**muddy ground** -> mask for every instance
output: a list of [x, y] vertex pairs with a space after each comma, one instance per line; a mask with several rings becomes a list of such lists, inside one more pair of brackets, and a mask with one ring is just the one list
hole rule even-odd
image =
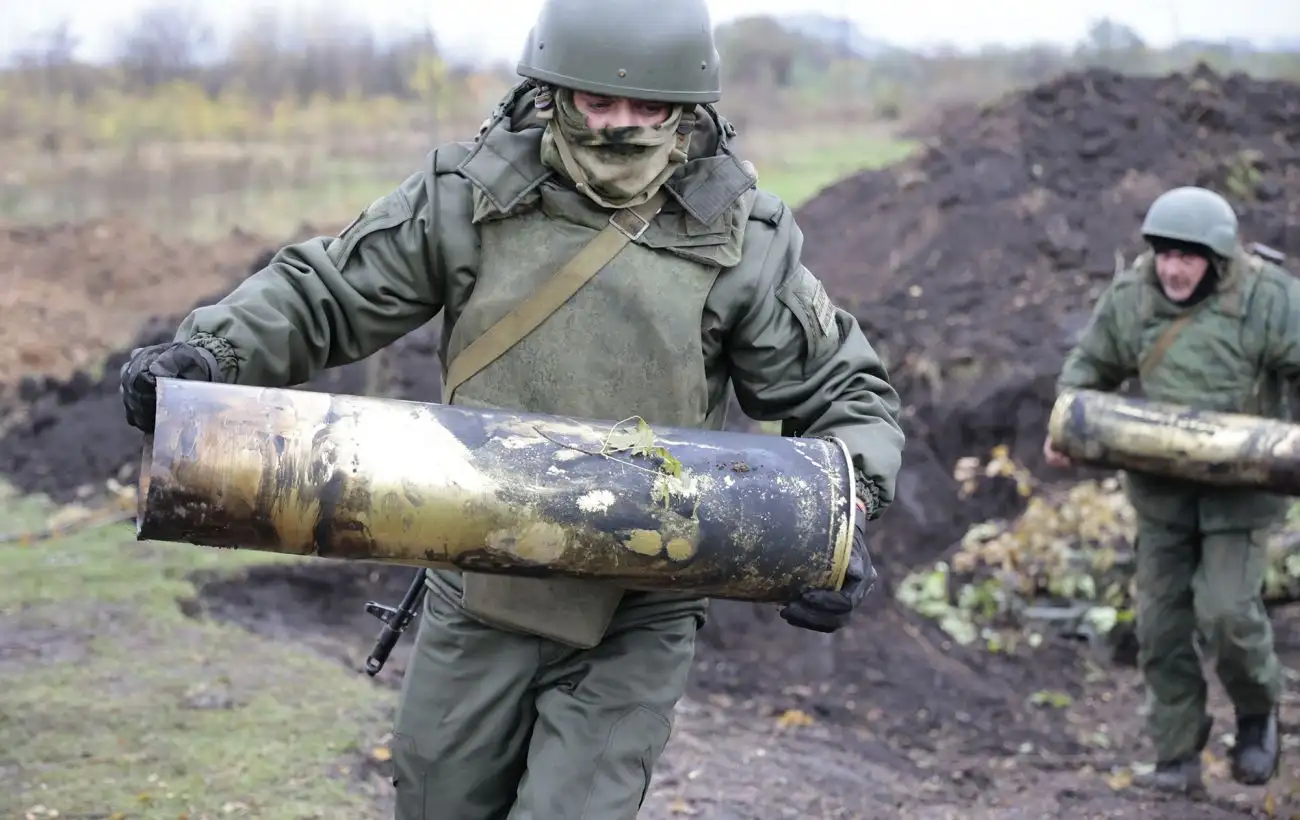
[[[890, 358], [908, 406], [909, 452], [896, 506], [877, 530], [882, 585], [853, 629], [827, 640], [790, 628], [768, 608], [720, 603], [702, 637], [691, 689], [642, 816], [662, 818], [1224, 817], [1300, 814], [1293, 756], [1285, 779], [1268, 789], [1237, 789], [1214, 760], [1209, 802], [1157, 801], [1126, 786], [1123, 767], [1148, 755], [1140, 730], [1140, 692], [1133, 670], [1108, 666], [1104, 654], [1051, 638], [1025, 658], [957, 648], [891, 600], [892, 586], [907, 568], [939, 555], [973, 521], [1014, 513], [1023, 501], [1002, 485], [959, 503], [951, 469], [956, 458], [1008, 441], [1033, 464], [1060, 348], [1114, 268], [1114, 250], [1132, 249], [1140, 212], [1163, 187], [1190, 182], [1236, 183], [1248, 235], [1297, 254], [1298, 88], [1206, 74], [1147, 81], [1094, 72], [1064, 78], [979, 112], [941, 122], [931, 148], [901, 167], [844, 181], [800, 209], [811, 267], [826, 278]], [[38, 288], [5, 315], [10, 352], [0, 372], [10, 390], [0, 428], [0, 472], [19, 489], [71, 500], [111, 477], [132, 477], [140, 438], [121, 423], [115, 373], [129, 347], [168, 337], [179, 315], [206, 293], [213, 299], [265, 260], [266, 243], [237, 235], [210, 252], [145, 236], [126, 224], [0, 236], [5, 281], [23, 288], [33, 278], [61, 276], [60, 300]], [[194, 578], [198, 593], [177, 603], [193, 619], [233, 622], [274, 641], [294, 642], [357, 672], [379, 625], [361, 609], [365, 599], [398, 600], [411, 571], [318, 561], [304, 567], [265, 567]], [[326, 374], [308, 387], [437, 399], [436, 327], [431, 324], [373, 360]], [[1284, 612], [1277, 626], [1292, 679], [1283, 722], [1289, 744], [1300, 735], [1295, 673], [1300, 669], [1300, 619]], [[376, 818], [389, 800], [383, 763], [357, 767], [351, 788], [373, 794]], [[0, 659], [34, 651], [26, 631], [0, 628]], [[120, 292], [115, 320], [102, 323], [92, 302], [107, 281]], [[401, 679], [408, 637], [375, 686], [390, 690]], [[1064, 706], [1035, 706], [1036, 693], [1069, 694]], [[1215, 687], [1220, 732], [1231, 731], [1222, 697]], [[1217, 734], [1212, 753], [1221, 759], [1225, 740]]]
[[[962, 650], [881, 597], [852, 631], [828, 641], [838, 659], [828, 670], [823, 653], [807, 646], [820, 640], [789, 629], [772, 611], [742, 612], [744, 605], [724, 604], [704, 633], [687, 699], [679, 706], [677, 728], [657, 773], [642, 817], [654, 820], [690, 816], [706, 818], [948, 818], [1143, 817], [1218, 818], [1263, 817], [1271, 795], [1276, 817], [1300, 816], [1300, 780], [1294, 767], [1269, 789], [1238, 787], [1228, 779], [1224, 761], [1233, 718], [1215, 683], [1216, 737], [1207, 756], [1212, 795], [1207, 801], [1159, 800], [1127, 786], [1127, 767], [1147, 756], [1138, 716], [1142, 695], [1135, 670], [1110, 666], [1104, 653], [1049, 640], [1028, 656], [1009, 658]], [[233, 620], [260, 635], [303, 643], [360, 673], [379, 624], [362, 610], [365, 600], [398, 601], [411, 574], [406, 569], [320, 564], [260, 569], [233, 577], [199, 575], [197, 598], [183, 604], [189, 615]], [[1291, 671], [1283, 725], [1294, 748], [1300, 735], [1300, 612], [1278, 617], [1278, 644]], [[379, 686], [399, 687], [410, 644], [404, 639], [375, 683]], [[386, 800], [385, 766], [371, 765], [359, 786]], [[1071, 701], [1041, 707], [1030, 703], [1036, 692]]]

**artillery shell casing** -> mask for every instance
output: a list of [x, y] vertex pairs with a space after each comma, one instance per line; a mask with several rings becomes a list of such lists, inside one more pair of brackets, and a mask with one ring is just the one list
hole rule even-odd
[[1210, 411], [1091, 390], [1063, 390], [1055, 403], [1049, 421], [1049, 437], [1054, 447], [1079, 463], [1146, 473], [1217, 486], [1252, 488], [1285, 495], [1300, 494], [1300, 424], [1243, 414]]
[[680, 464], [680, 476], [643, 447], [610, 450], [612, 422], [396, 400], [175, 380], [159, 380], [155, 431], [144, 446], [136, 538], [532, 577], [560, 576], [614, 582], [629, 589], [678, 591], [739, 600], [784, 602], [808, 586], [839, 588], [846, 572], [854, 527], [853, 468], [840, 441], [651, 426], [654, 448], [661, 448]]

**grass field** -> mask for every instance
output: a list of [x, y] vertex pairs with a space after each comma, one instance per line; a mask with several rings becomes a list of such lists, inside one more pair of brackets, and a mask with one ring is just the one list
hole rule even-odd
[[[0, 818], [82, 818], [166, 820], [253, 816], [270, 820], [383, 817], [364, 785], [389, 729], [396, 693], [309, 649], [253, 635], [233, 625], [190, 619], [178, 603], [196, 594], [189, 573], [217, 568], [234, 572], [251, 565], [294, 559], [271, 555], [134, 541], [133, 528], [122, 523], [27, 545], [0, 543], [0, 754]], [[795, 204], [846, 173], [897, 159], [907, 148], [880, 136], [852, 135], [836, 140], [777, 135], [753, 145], [762, 185]], [[257, 200], [248, 207], [283, 220], [261, 223], [285, 229], [309, 218], [343, 221], [391, 182], [354, 170], [351, 184], [293, 188]], [[0, 491], [0, 519], [7, 533], [38, 528], [56, 512], [49, 504]]]
[[[0, 817], [189, 818], [252, 816], [275, 819], [364, 817], [369, 799], [351, 787], [353, 770], [385, 733], [392, 694], [320, 655], [253, 635], [238, 628], [187, 618], [177, 602], [195, 594], [186, 574], [207, 568], [234, 568], [283, 559], [271, 554], [222, 552], [179, 545], [135, 542], [129, 524], [97, 528], [58, 541], [0, 547], [0, 704]], [[53, 511], [39, 501], [6, 497], [0, 515], [10, 528], [38, 526]]]
[[830, 184], [863, 169], [885, 166], [904, 159], [915, 147], [910, 143], [892, 138], [885, 132], [871, 127], [848, 132], [760, 133], [741, 143], [740, 154], [755, 163], [761, 187], [778, 194], [795, 208]]

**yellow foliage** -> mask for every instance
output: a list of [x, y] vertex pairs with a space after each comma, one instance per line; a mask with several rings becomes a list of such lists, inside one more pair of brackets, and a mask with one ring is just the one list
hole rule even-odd
[[436, 55], [424, 54], [419, 57], [408, 81], [408, 87], [425, 101], [434, 101], [446, 83], [447, 71], [445, 63]]
[[490, 75], [453, 76], [439, 59], [425, 56], [416, 64], [408, 83], [413, 100], [387, 96], [365, 97], [356, 88], [337, 99], [319, 93], [305, 102], [289, 97], [272, 101], [256, 96], [234, 83], [215, 96], [194, 82], [175, 81], [155, 87], [147, 93], [123, 91], [124, 85], [114, 72], [105, 71], [97, 88], [81, 97], [26, 87], [12, 78], [0, 77], [0, 122], [5, 123], [5, 132], [33, 143], [54, 136], [67, 148], [130, 145], [153, 141], [288, 140], [426, 127], [440, 119], [458, 116], [477, 122], [494, 100], [488, 99], [498, 82]]
[[778, 718], [776, 722], [777, 726], [784, 728], [810, 726], [814, 724], [813, 718], [809, 715], [801, 710], [795, 709], [785, 710]]
[[[1039, 496], [1027, 469], [1014, 461], [1005, 447], [993, 447], [987, 462], [973, 456], [959, 460], [953, 471], [963, 497], [972, 493], [984, 478], [1013, 479], [1029, 503], [1014, 521], [985, 521], [970, 528], [947, 560], [918, 568], [903, 580], [896, 594], [900, 601], [921, 615], [934, 620], [959, 643], [969, 643], [982, 636], [995, 651], [1001, 651], [1013, 635], [994, 627], [1013, 622], [1025, 606], [1047, 601], [1055, 606], [1064, 600], [1083, 605], [1083, 618], [1095, 633], [1105, 634], [1116, 624], [1132, 621], [1132, 577], [1137, 516], [1116, 478], [1084, 482]], [[1275, 596], [1300, 595], [1300, 507], [1297, 503], [1287, 525], [1271, 535], [1265, 594]]]

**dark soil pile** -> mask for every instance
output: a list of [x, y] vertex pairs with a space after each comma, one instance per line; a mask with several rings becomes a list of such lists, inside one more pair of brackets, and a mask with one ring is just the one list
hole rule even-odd
[[[142, 434], [126, 424], [118, 391], [118, 372], [133, 348], [168, 341], [182, 318], [193, 308], [213, 303], [270, 259], [263, 240], [238, 232], [213, 245], [164, 240], [128, 221], [0, 230], [0, 278], [5, 289], [4, 321], [0, 325], [0, 476], [25, 493], [45, 493], [60, 502], [91, 493], [110, 478], [131, 482], [137, 474]], [[360, 392], [363, 375], [357, 366], [332, 371], [311, 383], [311, 388]], [[314, 231], [305, 225], [297, 234], [309, 236]], [[210, 294], [196, 301], [195, 294]]]
[[1210, 187], [1230, 198], [1241, 218], [1243, 239], [1300, 255], [1300, 84], [1217, 74], [1203, 66], [1189, 73], [1148, 79], [1099, 70], [1071, 73], [981, 109], [960, 109], [941, 119], [922, 152], [903, 164], [849, 178], [826, 189], [797, 212], [806, 237], [805, 262], [824, 279], [835, 297], [858, 316], [870, 338], [884, 353], [909, 409], [909, 469], [902, 482], [929, 490], [928, 509], [918, 513], [911, 504], [888, 518], [917, 559], [944, 545], [971, 520], [1015, 511], [1015, 495], [959, 506], [946, 475], [956, 459], [1004, 442], [1035, 468], [1061, 358], [1116, 269], [1117, 254], [1130, 261], [1142, 248], [1138, 227], [1153, 198], [1171, 187], [1192, 184]]
[[1115, 271], [1117, 251], [1131, 259], [1140, 248], [1138, 230], [1144, 212], [1158, 193], [1181, 184], [1206, 185], [1222, 192], [1238, 209], [1246, 239], [1300, 252], [1300, 85], [1236, 75], [1224, 77], [1205, 69], [1161, 78], [1132, 77], [1099, 70], [1069, 74], [974, 114], [962, 111], [942, 122], [928, 148], [913, 160], [883, 171], [864, 173], [829, 187], [797, 213], [806, 234], [805, 259], [898, 363], [929, 359], [943, 366], [967, 361], [1023, 360], [1034, 350], [1050, 355], [1073, 325], [1072, 314], [1087, 309]]
[[[130, 484], [137, 479], [143, 435], [127, 424], [118, 390], [120, 369], [132, 348], [169, 341], [184, 312], [174, 317], [150, 320], [126, 349], [112, 352], [104, 362], [102, 378], [82, 369], [67, 379], [26, 379], [20, 384], [20, 405], [7, 422], [0, 443], [0, 469], [6, 481], [25, 493], [43, 493], [60, 502], [94, 494], [109, 477]], [[362, 364], [328, 370], [300, 388], [345, 393], [364, 393], [366, 381]], [[219, 294], [200, 301], [192, 309], [220, 300]]]

